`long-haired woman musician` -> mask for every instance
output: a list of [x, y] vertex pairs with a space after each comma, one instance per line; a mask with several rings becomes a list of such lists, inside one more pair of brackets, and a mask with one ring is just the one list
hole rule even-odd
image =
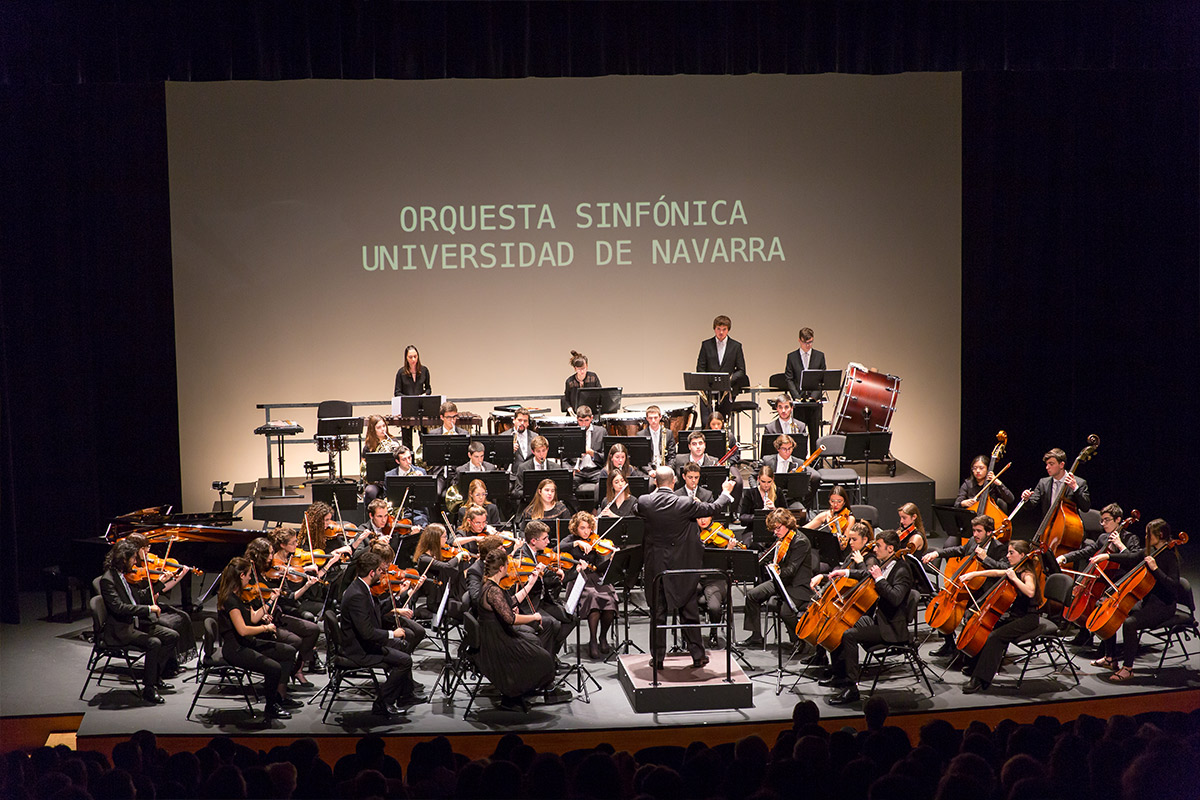
[[[393, 396], [405, 395], [410, 396], [431, 394], [430, 371], [422, 364], [417, 346], [409, 344], [404, 350], [404, 364], [397, 373], [394, 386]], [[413, 428], [405, 426], [402, 431], [402, 442], [412, 450], [413, 444]]]

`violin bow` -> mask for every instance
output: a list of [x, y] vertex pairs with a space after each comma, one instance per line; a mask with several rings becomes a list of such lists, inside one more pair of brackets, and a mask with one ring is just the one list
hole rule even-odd
[[971, 499], [970, 503], [976, 503], [981, 495], [988, 490], [993, 483], [998, 481], [999, 477], [1010, 467], [1012, 462], [1008, 462], [999, 472], [994, 474], [993, 478], [985, 483], [983, 487], [981, 487], [975, 496]]
[[403, 510], [410, 490], [407, 486], [406, 488], [400, 504], [393, 517], [389, 532], [389, 537], [394, 534], [396, 521], [403, 516]]

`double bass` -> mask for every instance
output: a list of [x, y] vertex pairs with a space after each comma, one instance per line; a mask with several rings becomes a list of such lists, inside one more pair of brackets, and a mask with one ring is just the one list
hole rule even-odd
[[[1009, 517], [990, 496], [990, 486], [998, 476], [995, 472], [997, 461], [1005, 453], [1008, 437], [1003, 429], [996, 434], [997, 442], [991, 452], [988, 465], [988, 474], [995, 476], [992, 480], [987, 481], [973, 500], [962, 508], [978, 516], [990, 516], [994, 522], [994, 530], [998, 532], [1004, 529], [1003, 525]], [[967, 559], [948, 559], [945, 566], [945, 573], [955, 575], [965, 572], [962, 568]]]
[[[1075, 502], [1063, 499], [1067, 493], [1065, 485], [1063, 489], [1054, 500], [1042, 521], [1033, 539], [1046, 551], [1056, 556], [1076, 550], [1081, 546], [1084, 539], [1083, 524]], [[1094, 456], [1100, 441], [1096, 433], [1087, 437], [1088, 444], [1079, 453], [1068, 474], [1075, 474], [1079, 466]]]
[[[1076, 576], [1071, 602], [1062, 614], [1067, 621], [1087, 620], [1099, 600], [1111, 585], [1109, 574], [1118, 571], [1121, 566], [1108, 559], [1100, 561], [1091, 561], [1083, 571]], [[1128, 518], [1120, 521], [1108, 541], [1098, 554], [1106, 554], [1114, 551], [1114, 541], [1119, 540], [1129, 526], [1140, 519], [1140, 512], [1134, 509]]]
[[[1138, 602], [1148, 595], [1155, 585], [1156, 579], [1143, 560], [1117, 583], [1108, 595], [1104, 597], [1087, 618], [1086, 628], [1103, 640], [1114, 635], [1120, 629], [1129, 613]], [[1179, 545], [1186, 544], [1189, 537], [1185, 532], [1181, 532], [1171, 540], [1160, 542], [1147, 556], [1157, 559], [1159, 555]]]

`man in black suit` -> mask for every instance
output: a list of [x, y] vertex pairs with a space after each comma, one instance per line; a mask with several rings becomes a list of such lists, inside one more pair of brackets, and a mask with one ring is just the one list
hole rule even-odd
[[[729, 374], [732, 389], [729, 395], [717, 401], [716, 406], [727, 418], [730, 416], [731, 406], [739, 391], [749, 385], [742, 345], [728, 336], [731, 325], [731, 319], [723, 314], [715, 318], [713, 324], [714, 336], [702, 342], [697, 360], [696, 372], [719, 372]], [[702, 425], [707, 426], [709, 410], [704, 407]]]
[[[699, 624], [698, 583], [695, 575], [670, 575], [662, 578], [662, 592], [657, 591], [657, 577], [666, 569], [700, 569], [703, 564], [703, 548], [696, 519], [700, 517], [711, 517], [732, 502], [733, 480], [724, 481], [721, 496], [712, 504], [674, 494], [675, 474], [669, 467], [659, 467], [655, 473], [656, 491], [637, 498], [634, 505], [634, 514], [645, 520], [644, 550], [646, 592], [656, 626], [666, 624], [669, 610], [677, 610], [681, 624]], [[703, 667], [708, 661], [698, 627], [689, 627], [682, 631], [695, 667]], [[658, 669], [662, 669], [666, 648], [666, 630], [657, 626], [651, 646], [652, 664]]]
[[795, 497], [788, 496], [788, 506], [794, 510], [804, 511], [815, 507], [817, 493], [820, 483], [820, 475], [810, 467], [803, 466], [803, 462], [794, 456], [795, 441], [790, 435], [780, 434], [773, 441], [777, 454], [763, 457], [763, 464], [771, 466], [777, 476], [801, 471], [807, 478], [807, 482], [800, 481], [804, 488]]
[[[780, 614], [791, 640], [797, 642], [795, 631], [798, 615], [791, 605], [802, 611], [812, 598], [810, 583], [818, 565], [817, 553], [804, 531], [797, 530], [797, 520], [790, 510], [776, 508], [767, 515], [766, 526], [774, 535], [778, 544], [772, 564], [792, 603], [788, 603], [781, 598]], [[761, 626], [761, 606], [772, 597], [778, 595], [779, 588], [773, 576], [746, 592], [744, 628], [750, 635], [742, 644], [749, 647], [763, 645]], [[782, 542], [789, 533], [793, 533], [782, 559], [778, 553], [783, 549]]]
[[688, 435], [688, 454], [678, 454], [671, 466], [677, 472], [681, 472], [688, 463], [693, 463], [699, 466], [716, 466], [717, 460], [713, 457], [706, 454], [706, 441], [702, 431], [694, 431]]
[[794, 399], [805, 401], [812, 404], [803, 406], [799, 415], [808, 428], [810, 445], [809, 451], [816, 450], [816, 441], [820, 434], [821, 407], [818, 402], [823, 397], [821, 392], [805, 392], [800, 389], [801, 373], [805, 370], [823, 371], [827, 369], [825, 355], [822, 351], [814, 349], [814, 332], [810, 327], [804, 327], [798, 332], [799, 348], [788, 355], [785, 368], [785, 378], [790, 396]]
[[646, 465], [633, 465], [640, 467], [649, 475], [653, 475], [655, 470], [658, 466], [669, 465], [675, 460], [677, 449], [674, 433], [669, 427], [663, 424], [661, 410], [657, 405], [651, 405], [646, 410], [647, 427], [642, 430], [639, 435], [651, 441], [651, 462]]
[[[533, 455], [528, 459], [513, 465], [513, 477], [514, 481], [513, 494], [514, 501], [522, 501], [521, 492], [525, 473], [532, 471], [559, 470], [564, 468], [560, 461], [548, 458], [548, 441], [540, 435], [533, 438], [532, 445]], [[536, 481], [529, 486], [529, 497], [536, 489]]]
[[[424, 469], [413, 464], [413, 452], [408, 446], [402, 445], [395, 450], [394, 455], [397, 466], [385, 473], [385, 483], [387, 477], [425, 476], [427, 474]], [[415, 525], [422, 527], [428, 523], [427, 510], [420, 508], [412, 507], [407, 509]]]
[[401, 707], [414, 705], [426, 700], [414, 693], [411, 657], [392, 642], [407, 636], [404, 627], [400, 626], [390, 630], [384, 628], [379, 610], [371, 595], [370, 587], [384, 575], [386, 568], [378, 552], [368, 552], [359, 559], [356, 578], [342, 596], [339, 613], [343, 656], [359, 667], [385, 665], [387, 676], [372, 707], [372, 713], [381, 716], [391, 716], [401, 713]]
[[821, 680], [818, 684], [841, 689], [827, 701], [834, 705], [845, 705], [859, 700], [857, 682], [860, 672], [860, 645], [864, 647], [886, 642], [895, 643], [907, 641], [909, 637], [907, 609], [909, 594], [913, 587], [913, 576], [904, 558], [891, 558], [900, 548], [900, 536], [893, 530], [884, 530], [877, 537], [873, 548], [877, 561], [862, 576], [846, 570], [833, 570], [829, 577], [841, 577], [848, 571], [851, 577], [874, 580], [878, 598], [873, 610], [864, 616], [866, 623], [861, 620], [843, 635], [841, 643], [832, 653], [834, 668], [831, 677]]
[[514, 457], [512, 463], [516, 464], [533, 456], [532, 441], [536, 436], [531, 427], [529, 410], [524, 407], [514, 412], [513, 418]]
[[714, 499], [712, 492], [705, 487], [699, 485], [701, 474], [700, 466], [695, 464], [685, 464], [682, 468], [684, 486], [675, 491], [678, 496], [693, 497], [703, 503], [711, 503]]
[[444, 401], [439, 408], [439, 412], [442, 423], [440, 427], [430, 431], [425, 435], [460, 435], [464, 436], [469, 435], [467, 431], [457, 427], [457, 423], [458, 413], [456, 404], [450, 401]]
[[161, 612], [159, 605], [138, 604], [125, 576], [130, 569], [137, 553], [137, 547], [129, 541], [120, 541], [111, 548], [105, 560], [105, 570], [100, 579], [100, 590], [107, 612], [107, 623], [102, 635], [112, 643], [134, 647], [145, 651], [142, 696], [147, 703], [160, 705], [165, 702], [160, 693], [174, 688], [160, 678], [167, 663], [175, 657], [179, 637], [177, 632], [155, 621]]
[[576, 410], [576, 416], [579, 427], [584, 430], [584, 452], [572, 465], [575, 489], [578, 489], [581, 483], [594, 483], [600, 480], [604, 465], [604, 429], [593, 424], [593, 411], [588, 405], [579, 405]]
[[1025, 490], [1021, 496], [1021, 500], [1037, 506], [1044, 517], [1058, 496], [1065, 491], [1062, 499], [1073, 502], [1081, 513], [1090, 510], [1090, 494], [1087, 482], [1068, 471], [1065, 452], [1059, 448], [1053, 448], [1044, 455], [1043, 459], [1048, 477], [1040, 479], [1033, 490]]
[[484, 460], [485, 451], [486, 449], [483, 443], [478, 441], [472, 441], [468, 447], [468, 453], [469, 461], [455, 468], [454, 483], [459, 485], [461, 476], [466, 473], [487, 472], [494, 472], [499, 469], [496, 465]]

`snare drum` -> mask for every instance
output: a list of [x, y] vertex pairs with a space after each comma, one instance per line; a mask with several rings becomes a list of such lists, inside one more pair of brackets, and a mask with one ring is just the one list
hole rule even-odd
[[608, 433], [614, 436], [634, 436], [647, 426], [644, 413], [623, 412], [623, 413], [608, 414], [603, 416], [603, 423]]
[[[844, 383], [838, 398], [833, 419], [832, 433], [837, 434], [888, 431], [898, 398], [900, 378], [868, 369], [860, 364], [851, 362], [847, 367]], [[864, 411], [870, 409], [870, 423], [868, 428]]]

